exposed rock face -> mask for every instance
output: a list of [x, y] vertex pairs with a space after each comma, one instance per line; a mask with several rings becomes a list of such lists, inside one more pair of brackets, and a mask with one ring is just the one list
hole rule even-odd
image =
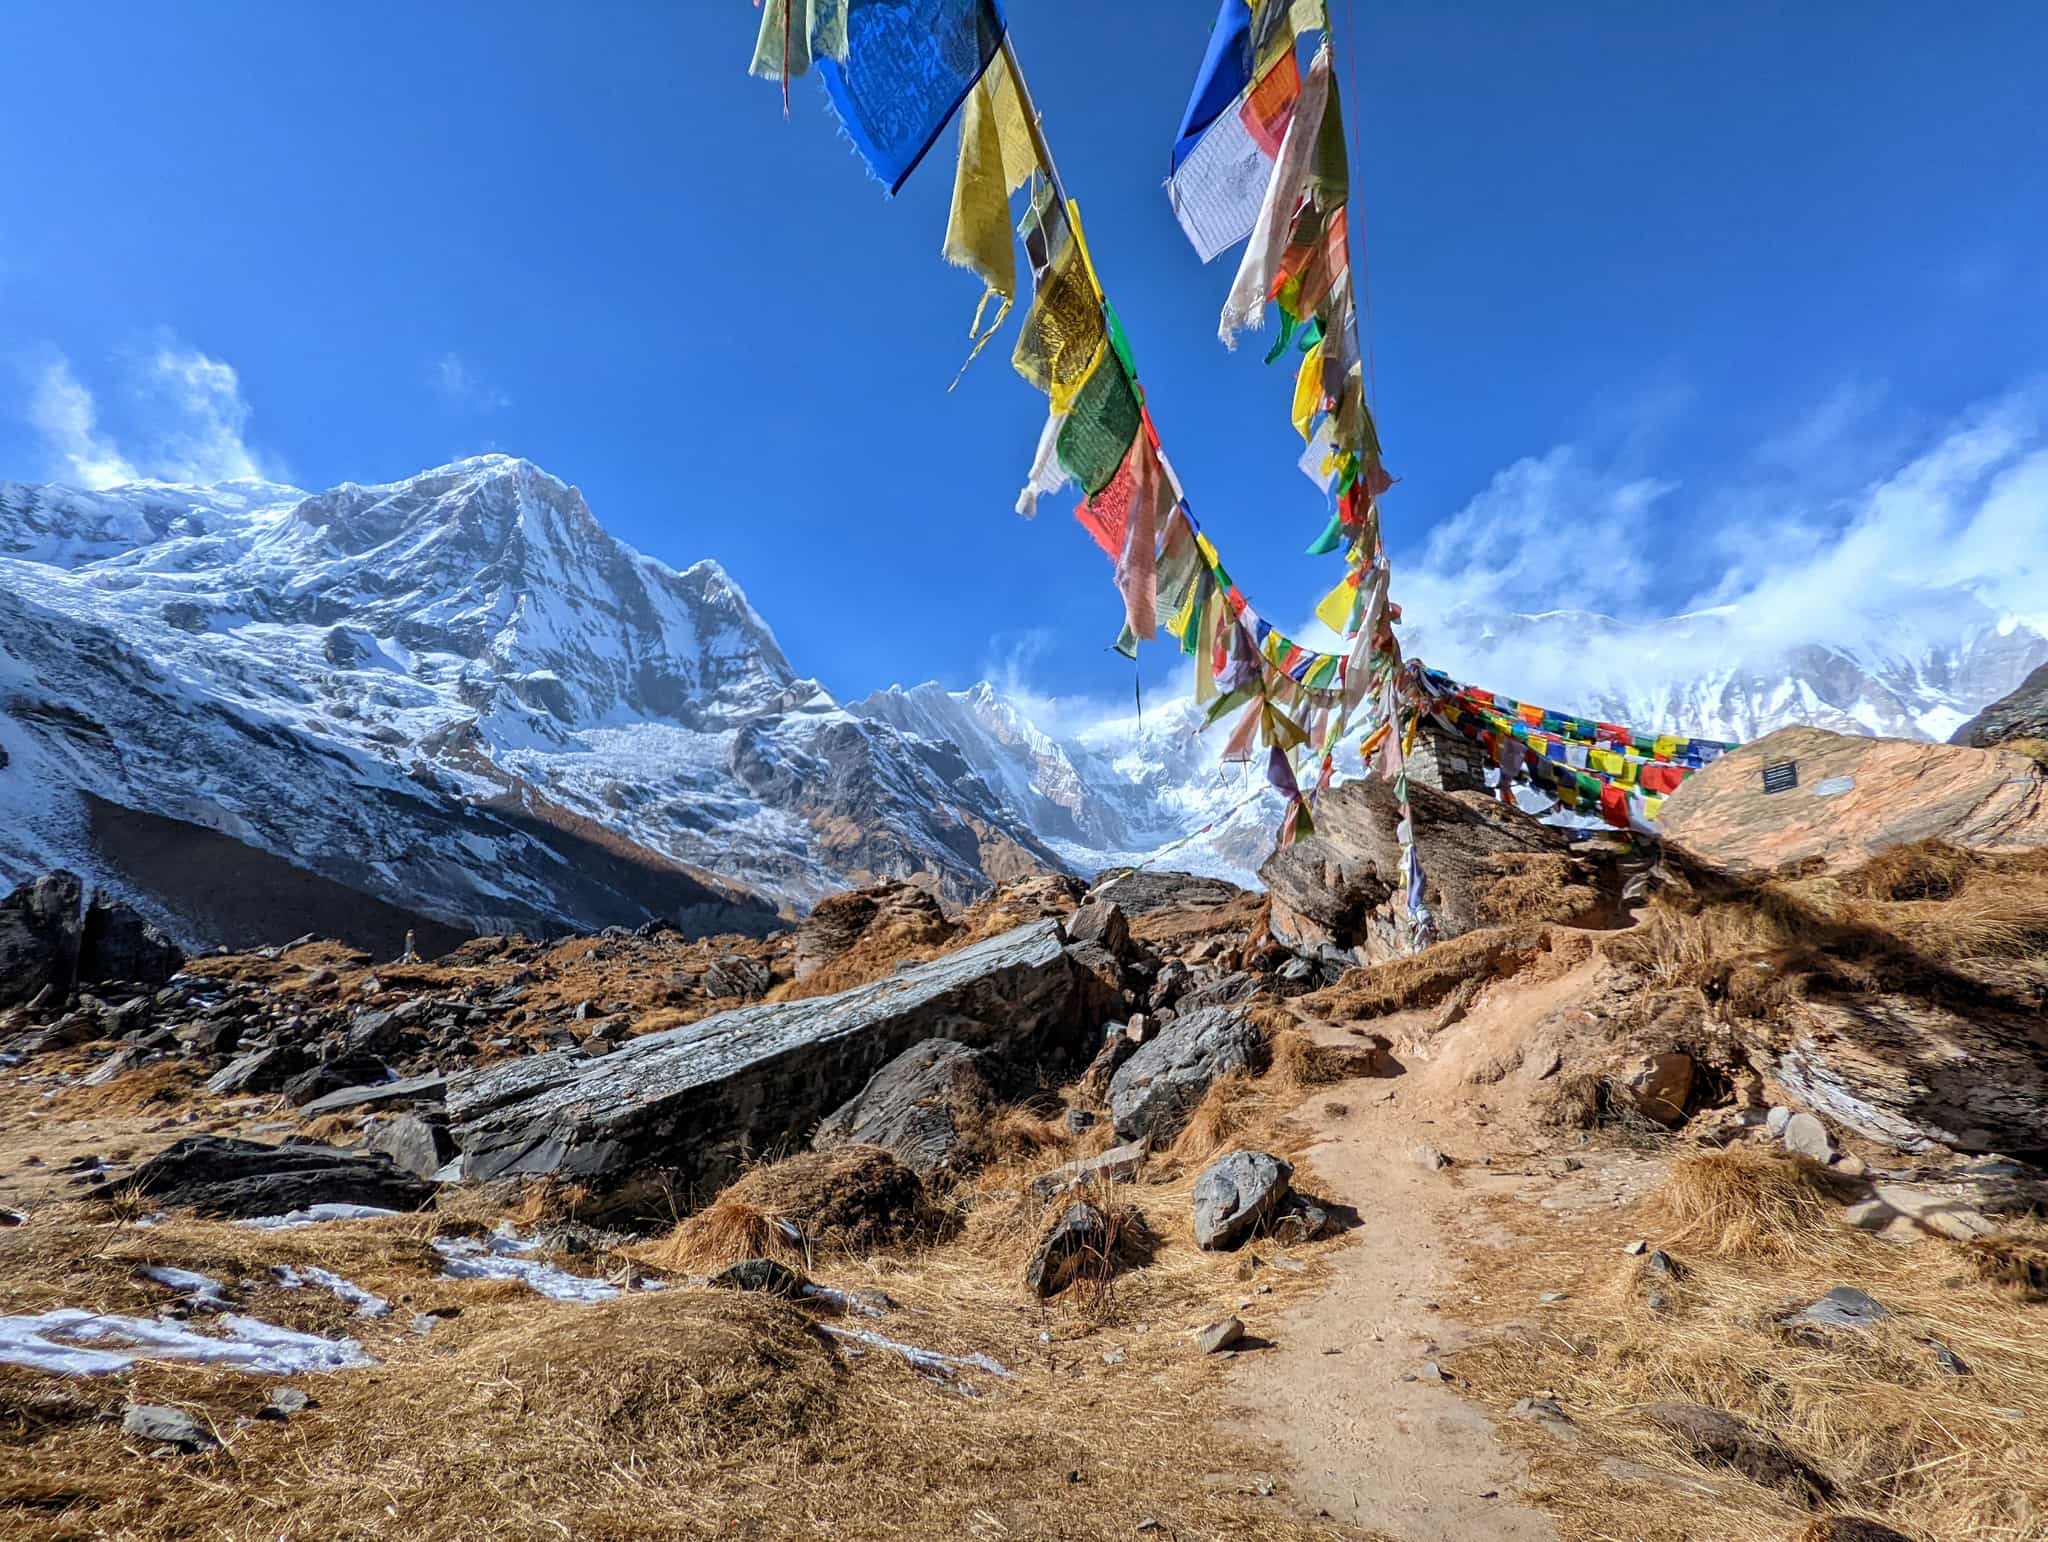
[[432, 1186], [397, 1168], [387, 1157], [313, 1145], [276, 1146], [212, 1136], [195, 1136], [180, 1140], [138, 1167], [129, 1179], [92, 1190], [91, 1198], [109, 1198], [117, 1190], [131, 1187], [160, 1204], [188, 1206], [207, 1216], [242, 1218], [281, 1214], [318, 1203], [352, 1203], [401, 1210], [417, 1209], [432, 1196]]
[[404, 1114], [380, 1123], [363, 1142], [365, 1149], [385, 1156], [402, 1170], [419, 1178], [430, 1179], [458, 1154], [440, 1116], [429, 1118], [414, 1114]]
[[1240, 1246], [1277, 1214], [1289, 1195], [1293, 1168], [1284, 1160], [1260, 1151], [1236, 1151], [1221, 1156], [1201, 1173], [1191, 1194], [1196, 1245], [1207, 1250], [1228, 1250]]
[[35, 999], [47, 986], [60, 998], [69, 992], [76, 979], [81, 938], [79, 911], [83, 888], [77, 875], [60, 870], [19, 886], [0, 905], [0, 1007]]
[[1136, 870], [1101, 879], [1091, 891], [1091, 896], [1114, 904], [1127, 915], [1142, 915], [1165, 908], [1214, 909], [1242, 896], [1247, 891], [1220, 879], [1172, 871]]
[[[2007, 852], [2048, 844], [2048, 781], [2032, 759], [2007, 751], [1852, 737], [1799, 726], [1780, 730], [1730, 753], [1688, 780], [1663, 806], [1659, 822], [1667, 848], [1694, 867], [1727, 878], [1750, 881], [1793, 866], [1817, 863], [1823, 872], [1847, 871], [1894, 847], [1934, 837], [1983, 852]], [[1797, 787], [1774, 793], [1763, 791], [1763, 768], [1788, 760], [1797, 768]]]
[[1262, 1068], [1268, 1055], [1265, 1037], [1247, 1015], [1233, 1007], [1213, 1007], [1181, 1016], [1152, 1042], [1138, 1048], [1112, 1077], [1108, 1099], [1117, 1135], [1124, 1140], [1148, 1139], [1156, 1143], [1169, 1142], [1182, 1128], [1211, 1085], [1230, 1071]]
[[1988, 999], [1976, 1010], [1951, 1010], [1934, 1002], [1890, 994], [1809, 999], [1801, 1005], [1799, 1025], [1761, 1048], [1776, 1057], [1770, 1071], [1800, 1102], [1862, 1136], [1911, 1152], [1939, 1144], [1966, 1151], [2039, 1150], [2048, 1124], [2048, 1032], [2037, 1009], [2031, 1015]]
[[[1606, 908], [1606, 878], [1590, 861], [1571, 855], [1569, 836], [1483, 794], [1446, 794], [1415, 783], [1409, 791], [1416, 838], [1426, 876], [1426, 899], [1441, 939], [1513, 919], [1589, 924]], [[1316, 835], [1277, 850], [1260, 870], [1271, 897], [1270, 925], [1275, 937], [1299, 955], [1341, 962], [1377, 963], [1399, 954], [1397, 915], [1402, 905], [1397, 805], [1390, 783], [1374, 778], [1341, 783], [1325, 794], [1316, 811]], [[1510, 881], [1527, 873], [1541, 879], [1515, 892]], [[1529, 914], [1532, 899], [1542, 908]]]
[[993, 1102], [993, 1094], [982, 1068], [983, 1054], [949, 1039], [934, 1039], [912, 1047], [885, 1065], [855, 1097], [825, 1117], [812, 1141], [819, 1151], [846, 1144], [876, 1145], [893, 1153], [922, 1178], [971, 1165], [976, 1152], [963, 1145], [964, 1129]]
[[2048, 664], [2032, 672], [2016, 690], [1991, 705], [1960, 728], [1949, 741], [1954, 745], [1988, 748], [2017, 739], [2048, 739]]
[[183, 951], [125, 903], [96, 893], [81, 914], [84, 887], [76, 874], [60, 869], [17, 887], [0, 905], [0, 1007], [32, 1000], [46, 987], [60, 1000], [77, 986], [118, 980], [153, 985], [169, 980], [183, 964]]
[[1050, 1062], [1079, 1057], [1093, 1028], [1080, 1013], [1082, 997], [1056, 922], [1043, 921], [997, 936], [895, 976], [816, 999], [746, 1006], [678, 1028], [637, 1038], [601, 1059], [554, 1051], [460, 1077], [448, 1088], [447, 1103], [467, 1178], [557, 1175], [588, 1186], [599, 1209], [616, 1213], [659, 1204], [664, 1193], [707, 1193], [732, 1177], [749, 1154], [804, 1139], [820, 1117], [858, 1092], [889, 1060], [921, 1041], [940, 1036], [994, 1053]]

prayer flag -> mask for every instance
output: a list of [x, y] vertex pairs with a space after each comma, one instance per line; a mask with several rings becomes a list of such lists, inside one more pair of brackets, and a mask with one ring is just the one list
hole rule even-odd
[[915, 169], [1002, 45], [1004, 23], [994, 0], [845, 0], [846, 59], [823, 58], [817, 62], [830, 100], [850, 141], [873, 173], [894, 195]]

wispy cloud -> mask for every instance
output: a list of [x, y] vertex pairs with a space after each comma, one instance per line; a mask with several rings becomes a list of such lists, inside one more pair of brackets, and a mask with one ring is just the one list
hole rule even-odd
[[26, 418], [42, 442], [54, 477], [93, 490], [139, 479], [207, 483], [272, 475], [246, 438], [250, 415], [235, 368], [162, 333], [115, 358], [115, 373], [126, 423], [119, 439], [102, 424], [99, 401], [64, 354], [48, 349], [31, 366]]
[[68, 359], [60, 355], [46, 361], [36, 372], [30, 391], [27, 415], [30, 424], [40, 436], [62, 479], [83, 488], [98, 489], [138, 479], [139, 472], [99, 430], [97, 405], [91, 392], [77, 379]]
[[436, 390], [451, 402], [467, 410], [487, 414], [511, 406], [511, 398], [491, 382], [471, 363], [454, 351], [448, 351], [433, 362], [429, 377]]
[[[1786, 649], [1806, 644], [1875, 646], [1902, 655], [2001, 613], [2043, 618], [2048, 608], [2048, 385], [2036, 381], [1933, 427], [1886, 414], [1884, 390], [1872, 384], [1846, 387], [1786, 430], [1733, 461], [1715, 485], [1693, 489], [1608, 464], [1585, 446], [1567, 445], [1515, 464], [1430, 536], [1420, 552], [1395, 553], [1395, 586], [1416, 643], [1432, 663], [1494, 688], [1531, 695], [1692, 674], [1725, 664], [1767, 664]], [[1551, 626], [1540, 640], [1510, 614], [1586, 609], [1630, 625]]]

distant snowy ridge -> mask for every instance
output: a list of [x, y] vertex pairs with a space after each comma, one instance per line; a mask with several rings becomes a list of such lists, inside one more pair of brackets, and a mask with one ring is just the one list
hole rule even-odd
[[[467, 929], [553, 932], [666, 917], [699, 929], [758, 929], [847, 885], [907, 877], [958, 903], [993, 881], [1060, 866], [1081, 872], [1146, 860], [1250, 883], [1269, 849], [1280, 806], [1256, 768], [1218, 765], [1221, 740], [1185, 695], [1053, 733], [992, 685], [890, 687], [844, 705], [793, 666], [768, 623], [715, 560], [675, 570], [612, 539], [575, 489], [528, 462], [490, 454], [372, 487], [349, 483], [314, 495], [263, 481], [195, 487], [145, 483], [98, 492], [0, 482], [0, 881], [63, 864], [127, 891], [188, 937], [207, 941], [185, 902], [120, 848], [118, 810], [176, 820], [417, 916]], [[1475, 684], [1631, 725], [1745, 739], [1793, 721], [1850, 731], [1940, 739], [2048, 658], [2045, 628], [1960, 592], [1941, 598], [1942, 630], [1800, 644], [1742, 662], [1714, 612], [1638, 627], [1589, 613], [1457, 613], [1404, 634], [1409, 650]]]

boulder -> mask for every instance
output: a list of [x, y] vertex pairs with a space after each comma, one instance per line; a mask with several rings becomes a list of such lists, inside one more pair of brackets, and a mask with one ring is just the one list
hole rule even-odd
[[184, 953], [168, 936], [146, 921], [140, 913], [126, 903], [97, 893], [83, 915], [80, 944], [79, 976], [82, 981], [129, 981], [154, 986], [167, 982], [184, 966]]
[[0, 1008], [32, 1001], [47, 989], [51, 1005], [61, 1005], [76, 983], [82, 932], [80, 916], [82, 885], [77, 875], [61, 869], [18, 886], [0, 904]]
[[1292, 1165], [1267, 1153], [1248, 1150], [1228, 1153], [1216, 1159], [1201, 1173], [1192, 1192], [1194, 1232], [1198, 1247], [1207, 1250], [1233, 1250], [1258, 1232], [1283, 1207], [1290, 1193]]
[[1049, 1201], [1062, 1195], [1087, 1186], [1129, 1183], [1134, 1181], [1143, 1162], [1144, 1150], [1140, 1143], [1129, 1143], [1113, 1147], [1101, 1153], [1065, 1164], [1033, 1180], [1031, 1190], [1039, 1199]]
[[467, 1179], [552, 1175], [586, 1186], [592, 1214], [658, 1213], [671, 1193], [707, 1193], [726, 1183], [753, 1153], [801, 1142], [822, 1117], [861, 1090], [881, 1067], [916, 1044], [937, 1037], [1038, 1064], [1070, 1063], [1092, 1046], [1095, 1019], [1082, 1015], [1081, 992], [1056, 922], [1043, 919], [891, 976], [812, 1000], [752, 1004], [667, 1031], [641, 1035], [599, 1059], [554, 1050], [462, 1075], [450, 1082], [446, 1100]]
[[702, 983], [705, 993], [714, 998], [737, 998], [748, 999], [765, 994], [772, 984], [772, 977], [766, 965], [756, 960], [731, 952], [714, 961], [703, 974]]
[[1956, 731], [1949, 742], [1953, 745], [1988, 748], [2016, 740], [2048, 740], [2048, 664], [2032, 671], [2016, 690], [1991, 705]]
[[214, 1074], [205, 1084], [205, 1091], [218, 1095], [229, 1095], [278, 1091], [307, 1068], [309, 1057], [303, 1049], [292, 1043], [271, 1046], [242, 1055]]
[[1178, 1014], [1190, 1014], [1209, 1008], [1234, 1005], [1245, 1001], [1258, 992], [1261, 983], [1258, 976], [1244, 971], [1236, 971], [1194, 987], [1182, 996], [1175, 1009]]
[[1644, 1056], [1623, 1073], [1621, 1084], [1634, 1107], [1647, 1117], [1669, 1127], [1675, 1127], [1684, 1121], [1696, 1064], [1688, 1054], [1671, 1052]]
[[[1851, 871], [1893, 847], [1934, 838], [1984, 853], [2009, 852], [2048, 844], [2048, 781], [2033, 760], [2014, 752], [1835, 734], [1811, 727], [1789, 727], [1732, 751], [1686, 781], [1663, 805], [1658, 821], [1668, 851], [1694, 869], [1728, 879], [1750, 882], [1793, 867], [1808, 875]], [[1765, 792], [1763, 769], [1781, 762], [1792, 763], [1798, 783], [1785, 791]]]
[[1182, 872], [1133, 870], [1099, 876], [1088, 897], [1115, 904], [1126, 916], [1143, 915], [1170, 908], [1196, 910], [1216, 909], [1243, 897], [1248, 892], [1226, 881]]
[[130, 1178], [97, 1186], [87, 1196], [105, 1201], [131, 1189], [163, 1205], [189, 1207], [206, 1216], [236, 1218], [275, 1215], [321, 1203], [349, 1203], [399, 1210], [416, 1210], [432, 1196], [433, 1186], [401, 1170], [384, 1156], [313, 1145], [276, 1146], [216, 1136], [192, 1136], [180, 1140], [136, 1168]]
[[1129, 923], [1123, 910], [1113, 902], [1101, 899], [1091, 899], [1080, 907], [1066, 922], [1065, 931], [1070, 943], [1097, 943], [1118, 959], [1124, 959], [1130, 951], [1131, 937]]
[[1079, 1200], [1069, 1203], [1042, 1238], [1025, 1271], [1025, 1287], [1042, 1300], [1070, 1287], [1089, 1267], [1091, 1259], [1106, 1274], [1111, 1243], [1107, 1218], [1094, 1205]]
[[335, 1093], [355, 1094], [368, 1087], [381, 1086], [392, 1080], [390, 1069], [382, 1060], [370, 1055], [347, 1055], [340, 1058], [316, 1064], [289, 1079], [282, 1088], [284, 1096], [296, 1107], [307, 1107]]
[[458, 1154], [444, 1120], [408, 1113], [380, 1122], [364, 1141], [364, 1149], [387, 1157], [400, 1169], [417, 1177], [430, 1180]]
[[1141, 1047], [1124, 1032], [1114, 1032], [1108, 1037], [1076, 1083], [1075, 1096], [1086, 1105], [1106, 1105], [1116, 1073]]
[[1118, 1138], [1164, 1144], [1177, 1135], [1215, 1080], [1234, 1070], [1261, 1070], [1269, 1055], [1265, 1036], [1244, 1012], [1234, 1007], [1213, 1007], [1185, 1014], [1130, 1056], [1111, 1078], [1108, 1101]]
[[811, 1143], [818, 1151], [849, 1144], [878, 1146], [891, 1152], [922, 1178], [972, 1168], [980, 1155], [971, 1141], [994, 1102], [994, 1094], [982, 1069], [982, 1053], [950, 1039], [932, 1039], [910, 1048], [883, 1067], [860, 1092], [821, 1121]]
[[[1411, 782], [1409, 803], [1426, 876], [1426, 900], [1440, 939], [1516, 919], [1595, 925], [1610, 911], [1611, 874], [1571, 850], [1570, 836], [1482, 793], [1447, 793]], [[1270, 895], [1269, 925], [1275, 938], [1299, 956], [1341, 963], [1379, 963], [1403, 954], [1399, 927], [1404, 903], [1400, 847], [1394, 835], [1400, 812], [1391, 784], [1377, 777], [1342, 782], [1325, 793], [1316, 810], [1316, 834], [1277, 849], [1259, 871]]]
[[448, 1082], [446, 1075], [431, 1073], [419, 1076], [345, 1087], [322, 1095], [300, 1106], [299, 1113], [306, 1118], [379, 1107], [392, 1107], [415, 1103], [438, 1103], [444, 1095]]

